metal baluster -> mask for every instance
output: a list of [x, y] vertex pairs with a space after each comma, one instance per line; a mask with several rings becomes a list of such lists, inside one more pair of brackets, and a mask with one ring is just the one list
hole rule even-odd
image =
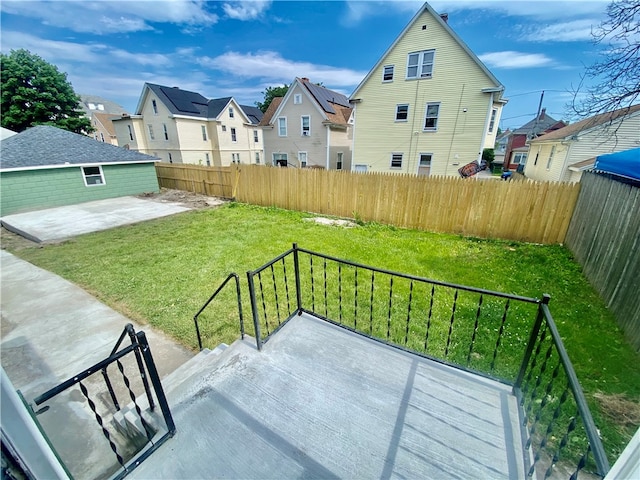
[[551, 342], [545, 354], [544, 359], [541, 365], [539, 374], [538, 375], [533, 389], [531, 393], [531, 401], [527, 408], [526, 416], [529, 417], [530, 412], [533, 406], [537, 391], [540, 386], [542, 382], [543, 375], [546, 370], [548, 361], [551, 355], [553, 348], [553, 342]]
[[393, 276], [391, 276], [390, 279], [389, 299], [388, 308], [388, 315], [387, 336], [387, 340], [389, 340], [390, 336], [391, 319], [392, 313], [392, 305], [393, 283]]
[[493, 373], [495, 367], [495, 363], [499, 348], [501, 344], [501, 340], [504, 329], [505, 324], [510, 304], [510, 299], [507, 299], [505, 306], [497, 339], [493, 354], [492, 363], [491, 361], [490, 371]]
[[520, 403], [521, 406], [524, 406], [525, 400], [534, 371], [537, 365], [537, 360], [548, 331], [545, 325], [545, 328], [541, 332], [538, 338], [536, 347], [533, 356], [532, 354], [531, 365], [527, 375], [524, 380], [522, 386], [522, 399]]
[[[576, 411], [576, 415], [572, 417], [568, 425], [567, 430], [564, 435], [559, 444], [558, 447], [554, 453], [552, 460], [544, 476], [545, 479], [550, 477], [552, 473], [553, 468], [560, 458], [560, 453], [564, 447], [568, 444], [571, 433], [575, 430], [577, 423], [577, 416], [579, 416], [579, 411]], [[534, 471], [534, 465], [532, 465], [529, 472], [529, 476], [532, 476]]]
[[285, 258], [283, 257], [282, 259], [283, 271], [285, 287], [287, 303], [287, 315], [291, 315], [290, 297], [288, 285], [288, 280], [286, 266]]
[[411, 311], [412, 301], [413, 286], [414, 286], [413, 280], [411, 280], [410, 284], [410, 288], [408, 305], [407, 314], [406, 325], [405, 334], [404, 345], [406, 346], [408, 342], [408, 337], [410, 322]]
[[323, 266], [324, 288], [324, 298], [325, 314], [325, 318], [330, 318], [328, 317], [328, 313], [327, 286], [327, 263], [326, 259], [324, 259]]
[[314, 279], [313, 260], [313, 256], [311, 255], [309, 256], [310, 260], [310, 270], [311, 282], [312, 302], [312, 310], [315, 314], [315, 288]]
[[433, 305], [434, 301], [435, 285], [432, 285], [431, 293], [430, 298], [430, 302], [427, 323], [427, 327], [425, 335], [424, 350], [426, 354], [427, 351], [428, 341], [431, 322], [432, 317]]
[[338, 263], [338, 277], [339, 301], [339, 323], [342, 324], [342, 271], [342, 264]]
[[588, 458], [589, 453], [591, 450], [591, 444], [589, 443], [588, 442], [586, 451], [580, 459], [576, 468], [575, 472], [571, 475], [570, 480], [577, 480], [579, 472], [586, 466]]
[[263, 285], [262, 283], [261, 272], [259, 272], [258, 275], [260, 290], [262, 304], [264, 316], [265, 325], [267, 333], [267, 337], [268, 336], [270, 335], [270, 331], [268, 321], [266, 305]]
[[116, 363], [119, 370], [123, 379], [125, 385], [129, 393], [129, 395], [134, 404], [134, 406], [143, 427], [148, 441], [153, 445], [153, 434], [152, 430], [148, 424], [143, 417], [141, 409], [137, 402], [135, 393], [130, 386], [130, 382], [127, 376], [124, 371], [124, 367], [120, 360], [117, 360]]
[[281, 323], [281, 319], [279, 302], [277, 290], [277, 284], [275, 274], [274, 266], [275, 265], [271, 264], [270, 268], [272, 275], [272, 277], [274, 292], [276, 307], [277, 318], [278, 320], [278, 325], [282, 324]]
[[375, 275], [374, 271], [372, 271], [371, 280], [371, 284], [370, 305], [370, 330], [369, 334], [372, 335], [373, 324], [373, 320], [374, 298], [374, 289]]
[[81, 381], [78, 384], [80, 388], [82, 393], [87, 400], [89, 406], [94, 415], [97, 422], [102, 430], [103, 434], [109, 443], [111, 449], [114, 453], [116, 457], [119, 464], [126, 470], [123, 458], [118, 452], [116, 445], [111, 439], [111, 436], [109, 432], [103, 424], [103, 419], [98, 413], [95, 404], [90, 397], [87, 389]]
[[483, 295], [481, 294], [479, 298], [478, 306], [476, 314], [475, 323], [470, 346], [467, 358], [467, 366], [469, 366], [473, 349], [478, 328], [479, 320], [481, 313], [481, 308], [483, 301]]
[[542, 412], [548, 403], [553, 386], [553, 384], [559, 373], [561, 365], [561, 361], [559, 359], [546, 386], [545, 391], [539, 406], [530, 429], [531, 433], [530, 437], [526, 444], [525, 448], [529, 448], [533, 436], [535, 435], [538, 424], [542, 416]]
[[358, 268], [356, 265], [355, 270], [355, 284], [354, 305], [354, 330], [357, 330], [357, 320], [358, 298]]
[[451, 340], [454, 321], [455, 319], [455, 313], [457, 305], [458, 292], [458, 288], [455, 291], [453, 303], [449, 329], [446, 347], [444, 356], [447, 357]]

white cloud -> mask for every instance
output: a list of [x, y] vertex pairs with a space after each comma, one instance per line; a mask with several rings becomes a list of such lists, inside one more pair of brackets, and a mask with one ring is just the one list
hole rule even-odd
[[305, 77], [310, 78], [312, 82], [322, 82], [330, 88], [342, 86], [348, 87], [357, 85], [368, 72], [322, 65], [317, 65], [307, 62], [298, 62], [285, 59], [278, 52], [263, 51], [255, 54], [251, 53], [244, 54], [236, 52], [228, 52], [215, 58], [205, 57], [198, 60], [203, 66], [216, 69], [243, 78], [258, 78], [288, 84], [296, 77]]
[[226, 15], [230, 18], [245, 21], [259, 18], [271, 6], [272, 0], [257, 0], [253, 1], [237, 1], [223, 4], [223, 9]]
[[98, 34], [123, 33], [154, 29], [149, 23], [171, 23], [187, 25], [212, 25], [218, 21], [218, 16], [207, 11], [207, 2], [203, 0], [174, 0], [152, 1], [139, 0], [131, 1], [108, 1], [96, 2], [71, 0], [67, 1], [24, 1], [7, 0], [0, 2], [0, 9], [5, 13], [20, 15], [41, 20], [43, 24], [70, 29], [77, 32], [86, 32]]
[[533, 31], [529, 32], [522, 37], [523, 40], [538, 42], [561, 42], [584, 41], [589, 41], [593, 39], [592, 34], [592, 29], [596, 27], [600, 22], [596, 20], [585, 19], [581, 20], [576, 20], [548, 25], [534, 27]]
[[513, 51], [503, 51], [499, 52], [495, 52], [479, 55], [479, 59], [490, 67], [509, 69], [544, 67], [552, 66], [554, 62], [552, 59], [543, 54], [535, 53], [528, 53]]

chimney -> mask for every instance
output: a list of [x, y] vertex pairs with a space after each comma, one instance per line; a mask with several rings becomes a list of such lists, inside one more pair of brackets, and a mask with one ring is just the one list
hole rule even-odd
[[542, 108], [539, 118], [539, 120], [543, 120], [545, 116], [546, 112], [546, 107], [544, 108]]
[[304, 81], [308, 82], [310, 81], [309, 78], [305, 77], [302, 77], [301, 80]]
[[448, 17], [449, 17], [448, 13], [444, 13], [440, 14], [441, 19], [446, 23], [448, 23]]

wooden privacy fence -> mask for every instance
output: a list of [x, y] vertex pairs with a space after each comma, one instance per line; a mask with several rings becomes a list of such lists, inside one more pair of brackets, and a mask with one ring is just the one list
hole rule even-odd
[[[229, 166], [228, 186], [223, 190], [240, 202], [264, 206], [276, 206], [281, 208], [390, 224], [400, 227], [413, 228], [488, 238], [497, 238], [549, 244], [563, 243], [579, 191], [579, 184], [541, 183], [526, 181], [517, 182], [371, 173], [365, 174], [317, 169], [280, 168], [251, 165]], [[209, 183], [207, 170], [217, 171], [219, 169], [181, 165], [181, 169], [163, 170], [163, 178], [158, 174], [161, 186], [204, 193], [204, 189]], [[169, 176], [176, 173], [175, 179]]]
[[157, 177], [160, 187], [193, 192], [209, 196], [215, 196], [225, 198], [231, 198], [234, 196], [231, 178], [231, 167], [212, 167], [187, 164], [182, 164], [162, 163], [156, 162], [155, 165]]
[[594, 173], [583, 173], [581, 181], [582, 187], [573, 217], [567, 234], [566, 243], [582, 266], [585, 275], [600, 294], [614, 315], [634, 349], [640, 350], [640, 187], [628, 185]]

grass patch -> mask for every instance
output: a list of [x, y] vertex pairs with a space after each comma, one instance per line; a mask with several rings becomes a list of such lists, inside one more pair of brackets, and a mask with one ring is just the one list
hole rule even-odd
[[[219, 208], [192, 211], [170, 217], [78, 237], [64, 243], [14, 251], [23, 259], [72, 281], [133, 320], [161, 329], [188, 347], [195, 349], [197, 344], [192, 317], [230, 271], [241, 275], [247, 331], [252, 333], [245, 277], [245, 271], [255, 269], [291, 247], [293, 241], [305, 248], [377, 267], [444, 281], [537, 298], [546, 292], [551, 295], [550, 307], [600, 429], [610, 460], [615, 460], [638, 427], [637, 415], [619, 422], [610, 414], [611, 406], [602, 399], [621, 398], [637, 406], [640, 395], [640, 371], [637, 367], [639, 356], [625, 341], [614, 319], [586, 279], [569, 251], [561, 246], [543, 246], [506, 241], [487, 240], [424, 232], [374, 224], [361, 224], [353, 229], [324, 225], [302, 220], [312, 216], [303, 213], [231, 203]], [[205, 345], [211, 347], [221, 342], [230, 343], [239, 336], [233, 288], [230, 284], [222, 298], [201, 315], [201, 327]], [[526, 346], [518, 340], [513, 346], [520, 351]]]

